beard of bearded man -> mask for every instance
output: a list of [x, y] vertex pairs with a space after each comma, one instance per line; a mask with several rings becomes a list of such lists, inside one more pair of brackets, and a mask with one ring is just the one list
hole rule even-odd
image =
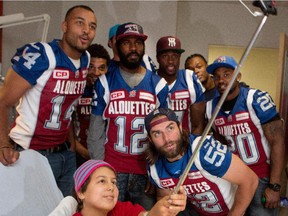
[[[158, 152], [166, 158], [168, 159], [170, 158], [172, 159], [176, 157], [182, 152], [183, 144], [183, 139], [181, 134], [178, 139], [171, 141], [170, 141], [163, 146], [159, 148], [158, 147]], [[166, 145], [169, 145], [169, 143], [176, 143], [176, 148], [174, 151], [170, 151], [168, 153], [165, 149]]]
[[[134, 69], [138, 68], [141, 64], [142, 60], [143, 57], [145, 52], [145, 48], [144, 48], [142, 53], [140, 53], [140, 54], [135, 51], [133, 51], [129, 53], [126, 55], [120, 50], [119, 45], [117, 48], [119, 57], [120, 59], [121, 64], [125, 67], [129, 69]], [[139, 61], [132, 61], [132, 62], [128, 60], [128, 59], [131, 54], [135, 54], [139, 57], [138, 60]]]

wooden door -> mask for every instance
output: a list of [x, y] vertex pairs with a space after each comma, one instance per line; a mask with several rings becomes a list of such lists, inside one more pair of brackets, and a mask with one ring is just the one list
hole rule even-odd
[[[282, 186], [281, 195], [284, 196], [288, 196], [288, 189], [287, 185], [288, 173], [288, 122], [288, 38], [286, 34], [281, 32], [280, 36], [279, 49], [279, 69], [278, 82], [279, 86], [277, 86], [277, 96], [276, 103], [278, 103], [279, 111], [284, 121], [283, 124], [285, 134], [286, 154], [286, 166], [282, 176], [282, 180], [281, 184]], [[287, 216], [288, 214], [288, 208], [281, 208], [279, 216]]]

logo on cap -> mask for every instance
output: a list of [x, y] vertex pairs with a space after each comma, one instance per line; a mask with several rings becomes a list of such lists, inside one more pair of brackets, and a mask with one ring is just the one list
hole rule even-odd
[[226, 57], [225, 56], [221, 56], [219, 57], [218, 57], [216, 61], [214, 63], [218, 62], [219, 63], [226, 63], [227, 61], [226, 62]]
[[173, 47], [177, 46], [176, 45], [176, 38], [171, 38], [173, 37], [169, 38], [168, 39], [168, 43], [169, 41], [168, 46]]
[[140, 32], [137, 24], [127, 24], [129, 25], [125, 25], [126, 31], [122, 33], [126, 34], [129, 33], [133, 33], [140, 34]]

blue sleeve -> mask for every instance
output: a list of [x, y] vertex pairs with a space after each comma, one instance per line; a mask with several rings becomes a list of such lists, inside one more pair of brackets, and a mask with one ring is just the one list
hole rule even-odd
[[205, 170], [211, 174], [218, 177], [223, 177], [229, 168], [232, 160], [232, 153], [228, 150], [227, 146], [222, 144], [218, 141], [216, 140], [212, 137], [208, 138], [206, 138], [200, 150], [200, 158], [201, 164], [204, 170]]
[[152, 83], [153, 88], [156, 88], [156, 91], [159, 90], [159, 92], [156, 92], [157, 96], [157, 98], [160, 104], [159, 107], [162, 108], [168, 108], [168, 101], [167, 101], [169, 90], [167, 83], [164, 78], [162, 78], [159, 76], [153, 73], [152, 74]]
[[32, 85], [36, 84], [37, 80], [43, 73], [43, 72], [47, 70], [49, 66], [49, 60], [46, 53], [45, 49], [42, 43], [38, 42], [36, 43], [27, 44], [22, 47], [18, 49], [16, 53], [11, 60], [13, 70], [26, 80]]
[[202, 85], [200, 81], [196, 75], [197, 74], [193, 73], [193, 81], [196, 95], [196, 99], [195, 103], [203, 101], [203, 94], [205, 90]]
[[[94, 88], [92, 102], [92, 114], [97, 115], [102, 115], [106, 106], [106, 103], [104, 97], [105, 89], [100, 80], [100, 76], [96, 81], [94, 85]], [[101, 75], [104, 76], [106, 75]]]
[[276, 107], [271, 97], [268, 93], [263, 91], [257, 90], [253, 96], [253, 101], [252, 105], [258, 118], [259, 119], [260, 119], [261, 124], [264, 124], [274, 117], [278, 114]]

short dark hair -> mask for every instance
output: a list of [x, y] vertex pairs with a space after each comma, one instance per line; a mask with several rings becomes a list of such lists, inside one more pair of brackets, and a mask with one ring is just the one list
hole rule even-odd
[[185, 61], [185, 68], [186, 70], [188, 61], [195, 57], [197, 57], [201, 58], [207, 65], [208, 63], [204, 56], [200, 54], [196, 53], [194, 54], [193, 54], [187, 57]]
[[94, 13], [93, 9], [88, 6], [84, 5], [76, 5], [72, 7], [66, 12], [65, 19], [66, 21], [68, 17], [74, 9], [79, 8], [81, 8], [92, 12], [93, 13]]
[[107, 65], [109, 64], [110, 60], [111, 59], [109, 54], [107, 50], [100, 44], [93, 44], [89, 46], [87, 50], [90, 54], [91, 55], [91, 59], [92, 57], [101, 58], [105, 59], [107, 63]]

